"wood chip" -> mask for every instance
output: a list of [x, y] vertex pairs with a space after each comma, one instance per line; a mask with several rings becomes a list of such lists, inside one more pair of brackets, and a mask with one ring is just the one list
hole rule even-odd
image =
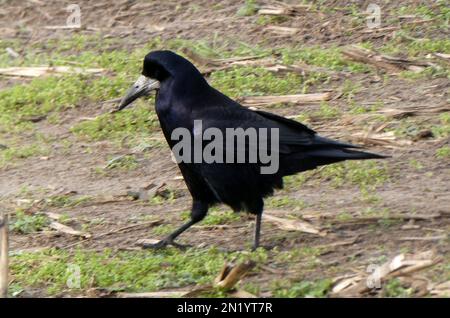
[[344, 220], [336, 219], [332, 220], [333, 223], [366, 223], [377, 222], [383, 219], [400, 220], [432, 220], [441, 217], [441, 213], [419, 214], [408, 214], [394, 214], [379, 216], [370, 216], [354, 217], [348, 220]]
[[403, 139], [398, 138], [392, 130], [388, 132], [380, 133], [374, 133], [368, 132], [370, 133], [356, 132], [349, 136], [351, 140], [364, 145], [369, 146], [375, 145], [379, 146], [383, 146], [392, 148], [396, 148], [413, 144], [411, 140]]
[[136, 241], [136, 244], [139, 246], [148, 245], [152, 245], [157, 243], [161, 240], [157, 239], [140, 239]]
[[376, 28], [366, 29], [361, 31], [361, 33], [366, 33], [364, 34], [371, 33], [380, 33], [388, 31], [394, 31], [400, 29], [400, 27], [398, 26], [394, 26], [392, 27]]
[[184, 290], [177, 290], [175, 291], [164, 291], [148, 292], [132, 293], [120, 292], [115, 295], [120, 298], [175, 298], [184, 297], [190, 291]]
[[244, 290], [235, 290], [237, 291], [233, 291], [227, 295], [228, 297], [233, 298], [257, 298], [257, 296], [248, 292]]
[[55, 220], [59, 220], [62, 216], [62, 215], [57, 213], [51, 212], [45, 212], [44, 214], [51, 219]]
[[251, 261], [247, 261], [242, 263], [236, 264], [228, 263], [224, 264], [224, 265], [218, 276], [215, 278], [214, 283], [215, 285], [224, 289], [229, 290], [233, 288], [256, 264], [255, 262]]
[[263, 65], [267, 63], [267, 61], [259, 61], [265, 55], [257, 55], [234, 57], [222, 59], [213, 59], [205, 57], [199, 54], [188, 48], [183, 48], [182, 50], [183, 54], [187, 56], [200, 70], [203, 75], [207, 75], [215, 71], [224, 70], [232, 67], [235, 65]]
[[378, 114], [382, 114], [396, 119], [400, 119], [411, 116], [427, 115], [441, 113], [450, 111], [450, 104], [446, 103], [445, 104], [439, 105], [433, 106], [435, 105], [419, 106], [409, 107], [400, 109], [398, 108], [384, 108], [376, 112]]
[[[267, 70], [272, 72], [281, 73], [292, 72], [304, 75], [310, 73], [325, 73], [331, 76], [344, 75], [346, 74], [343, 72], [336, 72], [324, 67], [321, 67], [305, 64], [284, 65], [279, 63], [269, 63], [269, 61], [266, 65], [262, 65], [263, 68]], [[336, 95], [335, 97], [332, 99], [336, 99]]]
[[322, 249], [327, 249], [340, 246], [352, 245], [357, 242], [358, 238], [358, 236], [357, 236], [348, 240], [344, 240], [335, 242], [334, 243], [318, 245], [314, 246], [316, 248]]
[[398, 73], [402, 71], [407, 70], [415, 72], [419, 72], [423, 71], [426, 67], [433, 66], [431, 63], [427, 62], [416, 61], [408, 59], [394, 57], [377, 53], [367, 49], [355, 46], [351, 46], [342, 50], [342, 54], [348, 58], [355, 61], [363, 63], [372, 65], [378, 68], [380, 68], [392, 73]]
[[[284, 65], [279, 61], [271, 57], [267, 57], [267, 55], [255, 55], [243, 56], [221, 59], [212, 59], [204, 57], [189, 49], [185, 48], [181, 50], [185, 55], [197, 65], [203, 75], [207, 75], [213, 72], [230, 68], [237, 66], [258, 66], [272, 72], [291, 72], [298, 73], [303, 75], [307, 73], [316, 73], [318, 72], [328, 74], [334, 76], [338, 74], [341, 75], [348, 75], [344, 72], [339, 72], [333, 71], [327, 68], [304, 64], [300, 65]], [[297, 32], [298, 30], [294, 28], [275, 26], [268, 26], [267, 30], [283, 35], [291, 35]]]
[[267, 106], [282, 103], [294, 103], [298, 104], [311, 103], [325, 101], [330, 100], [332, 95], [329, 91], [324, 93], [301, 94], [295, 95], [291, 95], [269, 96], [249, 96], [240, 98], [239, 102], [246, 106], [256, 107], [261, 106]]
[[79, 236], [84, 238], [88, 238], [92, 237], [92, 235], [88, 233], [76, 230], [71, 227], [68, 226], [55, 221], [54, 221], [49, 224], [49, 227], [60, 232], [76, 236]]
[[271, 25], [272, 26], [268, 26], [264, 29], [266, 30], [273, 33], [280, 35], [288, 36], [292, 36], [300, 32], [300, 29], [296, 28], [279, 26], [275, 26]]
[[[162, 223], [162, 219], [157, 219], [159, 220], [154, 220], [150, 221], [126, 226], [115, 229], [93, 236], [92, 239], [97, 239], [113, 234], [133, 229], [140, 227], [154, 226], [158, 225]], [[83, 240], [81, 240], [63, 247], [62, 248], [66, 249], [72, 247], [81, 243], [89, 239], [90, 238], [86, 238]]]
[[39, 247], [34, 247], [10, 251], [10, 255], [13, 256], [24, 254], [33, 253], [37, 253], [48, 249], [50, 247], [46, 246], [41, 246]]
[[430, 290], [430, 294], [437, 297], [450, 297], [450, 281], [446, 281], [446, 282], [441, 283], [433, 286]]
[[320, 230], [316, 228], [309, 223], [304, 221], [287, 219], [278, 217], [265, 213], [262, 219], [275, 224], [278, 227], [283, 230], [292, 231], [297, 231], [322, 236], [326, 236], [326, 232]]
[[414, 223], [414, 219], [410, 219], [408, 223], [403, 225], [401, 228], [403, 230], [407, 230], [420, 229], [420, 226], [415, 224]]
[[361, 281], [361, 277], [357, 276], [355, 276], [341, 280], [336, 284], [334, 286], [331, 291], [331, 293], [336, 294], [337, 294], [350, 287], [354, 286], [359, 282]]
[[52, 66], [54, 67], [46, 66], [40, 66], [38, 67], [20, 67], [0, 68], [0, 75], [18, 77], [36, 77], [52, 75], [58, 75], [70, 73], [81, 74], [100, 74], [104, 72], [104, 69], [96, 68], [89, 68], [85, 69], [81, 68], [64, 66]]
[[80, 29], [80, 26], [74, 25], [57, 25], [53, 26], [44, 26], [44, 29], [53, 30], [73, 30]]
[[446, 235], [439, 235], [441, 236], [419, 237], [405, 237], [397, 238], [397, 240], [402, 241], [438, 241], [447, 239], [449, 237]]
[[450, 54], [440, 53], [435, 53], [433, 54], [436, 58], [437, 57], [447, 62], [450, 62]]
[[13, 58], [19, 58], [20, 56], [21, 55], [12, 49], [13, 48], [8, 47], [5, 49], [8, 54]]
[[272, 5], [267, 5], [263, 6], [258, 10], [258, 14], [261, 15], [294, 16], [297, 15], [301, 15], [306, 11], [311, 10], [311, 5], [305, 4], [292, 5], [281, 2], [277, 2], [279, 3]]
[[443, 260], [441, 257], [436, 256], [434, 251], [427, 251], [415, 254], [401, 254], [397, 255], [380, 266], [371, 267], [367, 273], [361, 273], [343, 280], [337, 280], [332, 290], [332, 295], [345, 296], [359, 296], [373, 290], [380, 288], [382, 283], [387, 281], [392, 278], [396, 277], [400, 278], [406, 276], [411, 277], [411, 274], [436, 264]]

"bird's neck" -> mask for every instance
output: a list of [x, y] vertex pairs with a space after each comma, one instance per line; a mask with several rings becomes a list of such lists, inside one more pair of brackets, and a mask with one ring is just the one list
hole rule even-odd
[[159, 91], [156, 100], [156, 111], [159, 115], [163, 115], [171, 113], [175, 113], [179, 116], [184, 116], [185, 121], [190, 115], [195, 108], [203, 107], [205, 96], [212, 89], [203, 78], [192, 77], [194, 78], [184, 77], [185, 78], [169, 79], [161, 82]]

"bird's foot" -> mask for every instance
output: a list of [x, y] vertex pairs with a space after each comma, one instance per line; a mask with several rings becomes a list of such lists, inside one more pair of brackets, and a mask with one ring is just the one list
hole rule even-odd
[[169, 245], [167, 241], [165, 240], [161, 240], [155, 243], [151, 243], [145, 242], [138, 244], [140, 245], [142, 249], [161, 249], [166, 247]]
[[272, 243], [273, 244], [268, 243], [270, 244], [258, 245], [259, 246], [252, 245], [251, 251], [253, 252], [257, 250], [258, 249], [260, 249], [268, 251], [272, 250], [278, 246], [279, 245]]
[[162, 249], [167, 247], [171, 245], [172, 246], [178, 248], [182, 250], [193, 247], [189, 245], [185, 245], [177, 243], [172, 239], [167, 238], [159, 241], [155, 243], [152, 243], [144, 242], [139, 245], [144, 249]]

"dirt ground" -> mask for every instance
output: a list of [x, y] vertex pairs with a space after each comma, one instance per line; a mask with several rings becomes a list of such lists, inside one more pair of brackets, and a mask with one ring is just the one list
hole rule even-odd
[[[449, 138], [416, 134], [412, 136], [397, 136], [394, 142], [366, 143], [369, 150], [392, 156], [384, 161], [390, 178], [372, 190], [377, 200], [362, 200], [360, 185], [348, 182], [336, 188], [331, 179], [311, 173], [301, 186], [288, 186], [275, 197], [288, 196], [305, 202], [307, 206], [299, 208], [291, 205], [268, 206], [268, 214], [288, 218], [292, 215], [327, 233], [323, 236], [280, 229], [275, 223], [263, 221], [262, 246], [287, 251], [308, 247], [325, 247], [326, 252], [317, 254], [318, 263], [301, 274], [303, 279], [335, 278], [344, 274], [364, 272], [371, 263], [379, 264], [403, 252], [415, 254], [432, 250], [441, 259], [440, 265], [421, 270], [420, 275], [432, 285], [449, 281], [450, 179], [449, 157], [436, 157], [436, 151], [449, 143]], [[150, 217], [173, 227], [183, 222], [182, 213], [190, 208], [191, 199], [167, 147], [153, 147], [145, 152], [136, 152], [137, 168], [127, 170], [112, 170], [100, 176], [95, 168], [106, 166], [108, 159], [133, 152], [127, 145], [119, 146], [107, 140], [99, 141], [81, 140], [71, 132], [71, 127], [87, 118], [93, 118], [109, 110], [110, 104], [82, 104], [61, 113], [58, 125], [42, 120], [34, 124], [34, 131], [19, 133], [24, 143], [30, 135], [37, 132], [52, 136], [51, 154], [20, 159], [14, 165], [1, 168], [0, 189], [0, 209], [10, 211], [32, 202], [26, 213], [40, 212], [46, 198], [56, 195], [78, 198], [88, 195], [91, 199], [71, 207], [45, 206], [45, 211], [67, 215], [75, 221], [72, 226], [80, 230], [80, 224], [90, 222], [89, 233], [113, 233], [88, 239], [49, 230], [25, 234], [12, 232], [11, 250], [19, 251], [51, 247], [69, 249], [79, 248], [98, 251], [108, 248], [123, 250], [139, 249], [136, 242], [144, 238], [156, 239], [165, 235], [153, 235], [145, 225], [118, 230]], [[371, 1], [321, 1], [316, 10], [307, 10], [275, 20], [278, 26], [298, 29], [294, 35], [282, 35], [268, 31], [266, 26], [258, 23], [259, 14], [244, 16], [235, 14], [244, 5], [244, 1], [225, 1], [214, 3], [210, 1], [77, 1], [82, 11], [82, 28], [78, 30], [54, 30], [46, 26], [63, 25], [67, 16], [66, 5], [74, 1], [3, 1], [0, 10], [0, 32], [2, 40], [20, 39], [23, 52], [37, 43], [45, 43], [53, 39], [69, 38], [74, 34], [100, 34], [105, 38], [121, 39], [114, 49], [132, 50], [141, 46], [151, 38], [159, 36], [162, 41], [175, 38], [230, 43], [237, 41], [273, 48], [298, 45], [328, 47], [342, 47], [369, 41], [375, 50], [393, 40], [396, 31], [366, 33], [364, 23], [356, 22], [349, 9], [351, 5], [363, 11]], [[358, 84], [360, 88], [352, 97], [353, 102], [368, 105], [383, 102], [380, 110], [394, 108], [398, 110], [423, 109], [437, 106], [448, 107], [450, 88], [448, 76], [426, 77], [410, 80], [375, 69], [366, 73], [338, 73], [328, 86], [331, 92], [340, 92], [346, 80]], [[252, 238], [253, 220], [252, 216], [243, 216], [240, 221], [231, 221], [221, 225], [197, 225], [180, 238], [180, 242], [203, 248], [214, 245], [228, 251], [236, 251], [248, 248]], [[308, 125], [322, 135], [359, 143], [352, 136], [358, 133], [366, 134], [369, 127], [347, 114], [349, 99], [337, 95], [328, 104], [344, 111], [344, 115], [338, 118], [312, 120]], [[270, 263], [248, 277], [248, 281], [265, 287], [271, 280], [296, 278], [299, 274], [290, 267]], [[140, 200], [132, 200], [127, 193], [150, 185], [164, 184], [163, 188], [175, 190], [175, 199], [156, 204], [145, 204]], [[412, 1], [382, 2], [383, 21], [395, 20], [397, 9], [403, 6], [433, 6], [434, 1]], [[434, 39], [448, 39], [449, 34], [423, 23], [412, 30], [410, 36]], [[318, 106], [293, 104], [267, 110], [287, 116], [295, 116]], [[420, 113], [410, 119], [423, 131], [421, 123], [433, 125], [439, 121], [439, 113]], [[4, 89], [29, 81], [21, 78], [0, 77], [0, 88]], [[384, 127], [400, 127], [402, 118], [392, 118]], [[385, 220], [379, 211], [388, 211], [392, 217]], [[12, 135], [5, 134], [0, 141], [6, 144]], [[263, 287], [260, 296], [274, 296]], [[41, 296], [47, 294], [40, 290], [27, 293]], [[255, 1], [260, 5], [274, 5], [269, 1]], [[73, 145], [68, 149], [64, 147], [65, 140]], [[370, 293], [363, 296], [379, 296], [381, 293]], [[414, 295], [427, 295], [418, 291]], [[365, 214], [370, 209], [377, 212]]]

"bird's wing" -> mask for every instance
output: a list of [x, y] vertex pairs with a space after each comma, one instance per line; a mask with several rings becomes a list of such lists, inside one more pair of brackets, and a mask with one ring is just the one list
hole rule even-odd
[[254, 112], [268, 119], [285, 125], [292, 128], [302, 130], [306, 132], [309, 132], [313, 134], [316, 132], [309, 128], [305, 125], [299, 122], [271, 113], [264, 111], [259, 110], [255, 110]]
[[[261, 116], [271, 121], [276, 122], [280, 129], [280, 142], [288, 144], [303, 146], [332, 146], [338, 148], [359, 148], [361, 147], [348, 143], [344, 143], [317, 135], [315, 131], [309, 128], [305, 125], [299, 122], [271, 113], [263, 111], [257, 110], [256, 113]], [[305, 136], [309, 137], [305, 141]], [[302, 138], [298, 138], [301, 136]]]
[[358, 148], [358, 147], [347, 143], [343, 143], [319, 136], [316, 132], [299, 122], [287, 118], [263, 111], [254, 111], [239, 105], [236, 107], [212, 107], [202, 114], [200, 118], [203, 118], [204, 124], [204, 129], [211, 127], [215, 127], [225, 131], [226, 128], [241, 128], [245, 129], [250, 128], [258, 128], [278, 129], [279, 137], [280, 153], [286, 153], [295, 152], [301, 149], [310, 148], [332, 147], [339, 148]]

